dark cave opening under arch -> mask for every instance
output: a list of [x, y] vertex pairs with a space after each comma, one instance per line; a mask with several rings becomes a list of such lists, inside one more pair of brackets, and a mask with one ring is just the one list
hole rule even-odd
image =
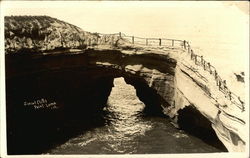
[[[41, 72], [9, 79], [6, 81], [7, 121], [7, 146], [8, 154], [36, 154], [47, 150], [55, 145], [54, 141], [63, 143], [69, 138], [74, 136], [85, 129], [85, 125], [91, 128], [91, 124], [96, 124], [103, 125], [102, 115], [103, 115], [102, 109], [106, 104], [112, 88], [114, 78], [119, 77], [124, 77], [126, 82], [135, 87], [138, 98], [145, 103], [147, 112], [151, 111], [152, 115], [162, 113], [161, 110], [160, 96], [144, 82], [139, 78], [129, 75], [127, 76], [117, 72], [111, 71], [111, 73], [105, 74], [106, 72], [98, 68], [94, 68], [87, 72], [85, 68], [75, 68], [73, 69], [69, 69], [57, 71]], [[42, 108], [37, 109], [32, 106], [23, 105], [29, 103], [43, 99], [44, 99], [49, 103], [55, 102], [58, 108], [54, 109]], [[70, 129], [69, 126], [73, 124], [75, 125], [75, 129]], [[89, 119], [93, 117], [96, 119]]]
[[[8, 154], [36, 154], [45, 151], [59, 143], [63, 143], [68, 139], [77, 135], [84, 130], [86, 130], [85, 125], [92, 129], [91, 124], [97, 124], [101, 126], [105, 123], [102, 119], [103, 111], [103, 107], [105, 107], [113, 85], [114, 78], [123, 77], [126, 83], [132, 85], [136, 90], [137, 97], [146, 105], [144, 110], [152, 115], [158, 115], [166, 117], [162, 112], [162, 104], [167, 104], [166, 102], [155, 90], [148, 86], [144, 79], [134, 75], [124, 73], [119, 70], [96, 68], [89, 69], [81, 68], [68, 69], [57, 71], [42, 72], [24, 76], [20, 76], [16, 78], [8, 79], [6, 83], [7, 87], [6, 99], [7, 103], [7, 143]], [[34, 101], [41, 98], [46, 98], [50, 102], [55, 101], [59, 108], [55, 110], [42, 109], [36, 110], [30, 107], [24, 107], [24, 102]], [[190, 110], [180, 111], [179, 123], [183, 129], [195, 134], [195, 130], [191, 130], [185, 125], [198, 126], [192, 121], [191, 121], [189, 113], [200, 117], [199, 114], [190, 112]], [[73, 124], [75, 129], [68, 128]], [[212, 137], [217, 136], [212, 134]], [[94, 117], [96, 119], [89, 119]]]

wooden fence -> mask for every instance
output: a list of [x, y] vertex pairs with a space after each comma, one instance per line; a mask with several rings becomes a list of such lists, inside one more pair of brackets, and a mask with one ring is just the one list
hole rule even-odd
[[240, 97], [235, 94], [228, 89], [227, 85], [226, 80], [223, 80], [219, 75], [217, 71], [214, 66], [213, 66], [202, 57], [204, 56], [200, 56], [194, 53], [192, 49], [191, 48], [189, 52], [188, 50], [189, 54], [190, 52], [191, 60], [193, 60], [195, 64], [203, 67], [204, 71], [208, 71], [213, 76], [215, 80], [219, 90], [223, 93], [224, 93], [225, 97], [227, 98], [239, 108], [243, 111], [245, 111], [245, 106], [244, 102], [240, 99]]
[[188, 41], [184, 40], [171, 39], [163, 38], [145, 38], [133, 36], [128, 36], [123, 33], [119, 32], [120, 33], [110, 34], [99, 34], [99, 39], [97, 39], [97, 43], [102, 45], [103, 44], [109, 44], [107, 45], [113, 44], [120, 39], [122, 39], [132, 44], [138, 45], [149, 46], [167, 46], [178, 47], [183, 48], [189, 55], [190, 53], [190, 59], [197, 65], [203, 67], [203, 71], [208, 71], [214, 78], [218, 87], [218, 90], [222, 92], [225, 96], [225, 98], [229, 99], [231, 102], [243, 111], [245, 111], [245, 104], [240, 98], [240, 97], [235, 94], [228, 89], [226, 81], [221, 78], [218, 73], [214, 66], [212, 66], [210, 62], [206, 61], [203, 57], [198, 55], [194, 53], [194, 51]]
[[183, 41], [174, 39], [160, 38], [145, 38], [134, 36], [128, 36], [119, 34], [120, 37], [128, 42], [132, 44], [142, 45], [145, 46], [168, 46], [183, 47]]

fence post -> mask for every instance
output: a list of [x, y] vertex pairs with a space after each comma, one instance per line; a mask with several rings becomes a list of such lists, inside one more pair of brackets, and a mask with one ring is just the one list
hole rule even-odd
[[98, 40], [98, 36], [96, 39], [96, 42], [97, 46], [99, 41]]
[[115, 44], [114, 43], [114, 36], [111, 35], [111, 45]]
[[219, 84], [219, 81], [218, 76], [217, 74], [215, 79], [216, 81], [216, 86], [220, 85]]
[[218, 80], [219, 91], [220, 89], [221, 91], [221, 80]]
[[[212, 74], [211, 65], [212, 64], [208, 63], [209, 69], [209, 73]], [[217, 75], [216, 69], [215, 71], [216, 75]]]
[[161, 39], [159, 39], [159, 46], [161, 46]]
[[201, 65], [203, 65], [203, 56], [201, 56]]
[[203, 67], [205, 71], [206, 69], [206, 61], [204, 59]]
[[229, 90], [229, 93], [228, 93], [230, 101], [232, 100], [231, 92]]
[[146, 45], [148, 45], [148, 39], [146, 37]]
[[216, 82], [216, 86], [220, 86], [220, 83], [219, 85], [220, 81], [220, 76], [217, 74]]
[[195, 59], [195, 63], [197, 66], [197, 55], [194, 55]]
[[185, 50], [186, 48], [186, 41], [184, 39], [183, 44]]
[[[211, 65], [210, 63], [206, 63], [208, 64], [208, 69], [210, 74], [212, 74]], [[214, 74], [217, 73], [215, 69]]]
[[132, 44], [134, 44], [134, 36], [132, 36]]
[[[226, 85], [226, 80], [224, 80], [223, 83], [223, 88], [224, 92], [226, 90], [228, 90], [228, 87]], [[226, 91], [226, 92], [227, 92], [228, 91]]]
[[193, 58], [193, 50], [191, 48], [191, 61]]
[[90, 47], [91, 45], [91, 39], [89, 37], [88, 43]]
[[121, 32], [119, 32], [119, 36], [121, 39]]
[[172, 46], [174, 46], [174, 40], [172, 40]]
[[[218, 75], [216, 69], [214, 73], [215, 77], [215, 79], [216, 81], [218, 76], [216, 75]], [[209, 69], [210, 71], [210, 66]]]

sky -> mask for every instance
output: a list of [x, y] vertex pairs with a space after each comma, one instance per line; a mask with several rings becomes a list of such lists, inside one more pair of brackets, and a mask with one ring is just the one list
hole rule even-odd
[[172, 38], [190, 41], [191, 45], [197, 47], [197, 51], [217, 63], [219, 63], [214, 57], [215, 53], [218, 60], [227, 58], [228, 64], [232, 61], [236, 61], [238, 69], [243, 69], [246, 58], [249, 52], [249, 2], [236, 2], [237, 6], [232, 2], [204, 1], [200, 2], [194, 1], [189, 2], [167, 1], [150, 2], [132, 1], [127, 2], [123, 1], [119, 2], [115, 1], [52, 1], [41, 1], [17, 2], [5, 1], [2, 3], [4, 15], [46, 15], [60, 19], [80, 27], [85, 31], [105, 33], [113, 33], [122, 32], [128, 35], [144, 37], [155, 37]]
[[209, 35], [212, 36], [219, 33], [224, 35], [231, 34], [238, 37], [244, 29], [238, 30], [239, 26], [245, 27], [246, 23], [243, 12], [235, 7], [231, 6], [227, 6], [219, 2], [163, 2], [165, 1], [157, 2], [139, 2], [141, 1], [133, 2], [134, 1], [126, 2], [107, 2], [101, 1], [89, 2], [79, 2], [75, 1], [71, 2], [67, 1], [59, 2], [61, 1], [51, 2], [36, 1], [22, 2], [13, 2], [7, 1], [4, 5], [5, 11], [5, 15], [47, 15], [61, 19], [78, 26], [88, 31], [105, 33], [122, 32], [147, 36], [172, 35], [178, 34], [191, 35], [195, 32], [200, 35], [204, 32]]

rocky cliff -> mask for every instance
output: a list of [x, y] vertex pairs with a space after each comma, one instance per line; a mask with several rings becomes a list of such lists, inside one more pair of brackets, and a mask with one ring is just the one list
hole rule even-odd
[[[77, 27], [49, 17], [5, 17], [5, 37], [6, 63], [7, 105], [8, 119], [9, 123], [8, 127], [10, 131], [23, 131], [22, 127], [15, 127], [17, 123], [28, 121], [32, 116], [34, 120], [42, 121], [38, 116], [44, 116], [44, 114], [52, 113], [47, 121], [56, 120], [53, 125], [57, 126], [72, 116], [82, 115], [83, 110], [86, 114], [93, 113], [102, 109], [106, 102], [112, 87], [112, 82], [115, 77], [124, 77], [126, 82], [132, 85], [136, 88], [137, 95], [147, 106], [151, 110], [161, 109], [166, 115], [173, 119], [176, 124], [180, 128], [194, 132], [200, 131], [204, 137], [210, 138], [215, 135], [225, 146], [230, 151], [244, 151], [247, 139], [246, 120], [247, 112], [242, 110], [234, 103], [227, 98], [219, 91], [214, 79], [209, 72], [204, 71], [190, 60], [190, 56], [187, 51], [180, 48], [166, 47], [145, 47], [133, 46], [127, 43], [118, 36], [93, 34], [83, 31]], [[92, 42], [97, 45], [104, 44], [109, 44], [114, 47], [107, 49], [100, 47], [88, 49]], [[73, 48], [77, 48], [75, 52], [69, 51]], [[9, 139], [16, 140], [10, 134]], [[26, 115], [30, 109], [32, 114]], [[13, 120], [12, 116], [18, 116]], [[21, 118], [24, 116], [28, 117], [25, 119]], [[32, 53], [27, 55], [27, 51]], [[30, 122], [31, 126], [35, 124]], [[13, 144], [19, 144], [13, 141]]]
[[[246, 150], [245, 147], [247, 139], [247, 130], [246, 123], [247, 113], [237, 106], [240, 105], [240, 99], [237, 103], [232, 101], [223, 94], [216, 85], [216, 82], [211, 74], [202, 70], [202, 68], [194, 64], [187, 59], [185, 52], [178, 57], [181, 58], [178, 63], [175, 70], [175, 88], [174, 103], [171, 107], [167, 108], [165, 112], [172, 117], [176, 117], [179, 118], [183, 109], [189, 108], [193, 108], [197, 110], [210, 121], [212, 127], [216, 133], [218, 137], [223, 143], [229, 151], [234, 151], [241, 152]], [[202, 126], [203, 123], [198, 119], [193, 122], [199, 126]]]
[[[201, 132], [205, 130], [212, 132], [215, 131], [216, 135], [229, 151], [245, 151], [245, 147], [247, 138], [247, 130], [246, 123], [247, 113], [237, 106], [241, 104], [239, 99], [237, 103], [227, 98], [224, 93], [222, 93], [216, 85], [214, 78], [210, 73], [205, 71], [200, 67], [193, 63], [188, 56], [187, 52], [181, 49], [163, 48], [159, 49], [151, 48], [143, 48], [135, 47], [136, 50], [132, 51], [126, 51], [122, 50], [121, 52], [127, 54], [133, 54], [134, 57], [130, 58], [130, 61], [135, 61], [135, 65], [129, 62], [121, 69], [129, 73], [135, 74], [139, 77], [143, 78], [146, 84], [150, 87], [155, 90], [158, 95], [164, 100], [161, 102], [161, 106], [165, 114], [172, 118], [180, 128], [191, 130], [191, 132], [197, 132], [197, 129], [201, 133], [208, 136], [208, 132]], [[99, 60], [92, 60], [99, 66], [118, 68], [124, 63], [123, 59], [119, 61], [119, 65], [112, 60], [106, 61], [101, 61], [105, 58], [100, 57]], [[163, 59], [167, 57], [167, 61], [162, 61], [151, 56], [150, 62], [144, 57], [153, 52]], [[171, 64], [172, 62], [177, 64]]]
[[113, 45], [117, 39], [117, 36], [111, 35], [106, 35], [84, 31], [80, 28], [76, 26], [60, 20], [51, 17], [45, 16], [7, 16], [4, 18], [5, 28], [5, 53], [7, 54], [11, 53], [30, 52], [36, 53], [48, 51], [68, 49], [77, 48], [82, 49], [99, 44], [106, 44]]

